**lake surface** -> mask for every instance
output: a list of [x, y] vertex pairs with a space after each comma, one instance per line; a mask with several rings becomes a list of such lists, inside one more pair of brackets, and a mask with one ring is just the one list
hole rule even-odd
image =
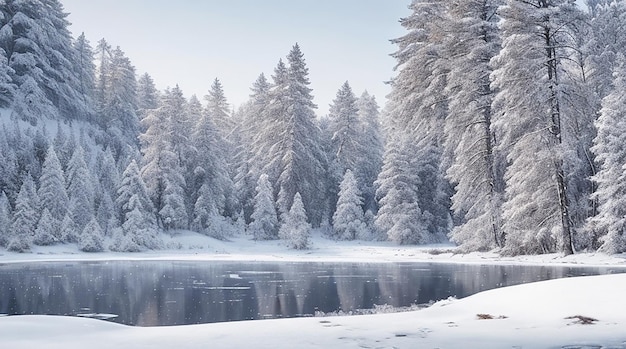
[[626, 272], [624, 268], [580, 268], [537, 266], [511, 266], [410, 263], [375, 264], [365, 263], [241, 263], [225, 262], [115, 261], [111, 262], [55, 262], [0, 265], [0, 313], [12, 315], [23, 314], [40, 314], [103, 317], [112, 314], [111, 321], [138, 326], [161, 326], [286, 317], [310, 316], [318, 312], [352, 311], [372, 308], [376, 305], [390, 305], [396, 307], [424, 304], [453, 296], [462, 298], [484, 290], [536, 281], [574, 276]]

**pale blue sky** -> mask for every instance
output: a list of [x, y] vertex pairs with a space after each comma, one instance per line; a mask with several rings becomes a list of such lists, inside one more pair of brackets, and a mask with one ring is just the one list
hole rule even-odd
[[159, 89], [179, 84], [187, 97], [193, 94], [204, 96], [214, 78], [220, 78], [230, 102], [238, 106], [248, 98], [250, 86], [262, 71], [269, 78], [279, 58], [286, 56], [294, 43], [299, 42], [309, 68], [311, 84], [320, 115], [327, 114], [328, 107], [342, 83], [348, 79], [358, 96], [365, 89], [376, 96], [381, 107], [390, 88], [383, 83], [393, 76], [394, 59], [388, 56], [397, 48], [388, 41], [405, 33], [397, 20], [409, 14], [407, 7], [411, 0], [143, 0], [61, 0], [72, 24], [70, 28], [75, 36], [84, 31], [94, 47], [103, 36], [112, 45], [121, 47], [137, 68], [138, 73], [148, 72], [155, 80]]

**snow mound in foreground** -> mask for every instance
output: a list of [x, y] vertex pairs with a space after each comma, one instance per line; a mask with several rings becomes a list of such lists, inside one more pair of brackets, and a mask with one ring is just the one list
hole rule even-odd
[[626, 320], [624, 295], [626, 291], [626, 275], [619, 274], [554, 280], [487, 291], [461, 300], [450, 299], [436, 304], [425, 310], [413, 312], [345, 317], [307, 318], [251, 321], [183, 326], [142, 328], [125, 326], [91, 319], [47, 316], [16, 316], [0, 317], [0, 336], [4, 348], [49, 348], [78, 349], [87, 346], [91, 349], [157, 348], [175, 348], [179, 349], [211, 347], [216, 348], [350, 348], [507, 348], [626, 348]]

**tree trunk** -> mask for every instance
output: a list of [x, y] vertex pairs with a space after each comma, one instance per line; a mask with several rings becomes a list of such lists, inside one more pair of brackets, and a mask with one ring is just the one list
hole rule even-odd
[[[549, 90], [551, 106], [551, 117], [549, 130], [553, 138], [555, 146], [554, 152], [562, 143], [561, 124], [560, 102], [557, 90], [558, 82], [557, 68], [558, 64], [558, 59], [556, 55], [555, 43], [553, 42], [551, 30], [547, 26], [544, 33], [546, 42], [546, 46]], [[554, 165], [561, 217], [562, 233], [563, 244], [560, 249], [568, 256], [574, 253], [572, 234], [571, 219], [569, 211], [569, 204], [567, 194], [567, 190], [566, 179], [563, 167], [563, 161], [561, 157], [555, 154]]]

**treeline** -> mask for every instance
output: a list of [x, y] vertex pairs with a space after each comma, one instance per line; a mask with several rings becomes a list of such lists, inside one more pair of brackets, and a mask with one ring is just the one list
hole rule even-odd
[[[408, 34], [393, 41], [400, 47], [395, 54], [398, 72], [387, 105], [390, 122], [390, 132], [381, 179], [394, 178], [395, 186], [379, 187], [381, 206], [377, 223], [387, 216], [383, 223], [392, 231], [412, 237], [432, 222], [443, 219], [445, 210], [450, 206], [453, 212], [451, 239], [467, 251], [498, 249], [507, 255], [561, 252], [568, 254], [583, 250], [617, 253], [626, 251], [624, 235], [624, 166], [622, 125], [626, 110], [624, 106], [624, 60], [626, 33], [626, 6], [623, 0], [587, 0], [589, 11], [583, 11], [574, 1], [560, 0], [538, 1], [503, 0], [481, 1], [416, 1], [410, 5], [411, 15], [401, 20]], [[404, 216], [409, 209], [411, 218]], [[432, 210], [434, 204], [442, 208]]]
[[[203, 105], [195, 95], [187, 99], [177, 86], [159, 92], [148, 73], [136, 79], [135, 69], [119, 47], [114, 49], [104, 38], [93, 48], [83, 34], [75, 40], [70, 36], [62, 7], [57, 0], [28, 1], [7, 1], [2, 4], [2, 34], [3, 105], [3, 127], [0, 133], [0, 244], [14, 251], [26, 251], [34, 244], [77, 243], [84, 251], [135, 251], [162, 247], [159, 232], [189, 228], [217, 238], [224, 238], [246, 226], [256, 239], [286, 239], [293, 248], [307, 248], [311, 226], [326, 226], [328, 235], [340, 238], [378, 238], [371, 223], [376, 207], [373, 184], [382, 162], [382, 140], [378, 118], [379, 109], [374, 97], [366, 93], [357, 99], [347, 81], [340, 89], [327, 118], [317, 119], [304, 56], [296, 44], [284, 60], [280, 59], [269, 82], [262, 73], [252, 87], [250, 100], [235, 111], [231, 110], [219, 80], [215, 78]], [[335, 214], [337, 199], [343, 195], [344, 214]], [[349, 173], [344, 196], [338, 187], [348, 169]], [[330, 228], [333, 218], [339, 222], [336, 230]]]
[[278, 63], [269, 79], [262, 73], [252, 85], [250, 99], [235, 111], [228, 103], [221, 82], [215, 78], [203, 103], [195, 96], [187, 98], [177, 86], [159, 92], [148, 73], [137, 79], [134, 68], [123, 52], [101, 39], [94, 50], [83, 35], [73, 40], [58, 0], [5, 1], [0, 6], [0, 102], [5, 122], [0, 138], [0, 244], [21, 252], [33, 245], [75, 241], [85, 251], [111, 250], [132, 251], [162, 247], [160, 233], [188, 228], [220, 239], [245, 228], [255, 239], [285, 239], [292, 248], [306, 248], [311, 227], [322, 227], [330, 239], [388, 239], [401, 244], [424, 244], [451, 239], [465, 251], [497, 249], [507, 255], [601, 250], [612, 254], [626, 251], [623, 234], [624, 160], [623, 124], [625, 84], [626, 4], [616, 0], [588, 0], [588, 12], [568, 0], [412, 1], [410, 15], [400, 21], [408, 33], [396, 40], [397, 73], [383, 113], [383, 133], [379, 120], [379, 109], [373, 95], [355, 96], [348, 82], [340, 87], [327, 116], [317, 118], [304, 55], [297, 44]]

